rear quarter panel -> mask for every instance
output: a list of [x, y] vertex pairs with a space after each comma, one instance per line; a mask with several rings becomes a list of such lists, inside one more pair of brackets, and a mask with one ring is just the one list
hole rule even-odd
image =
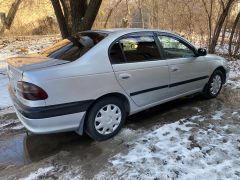
[[130, 104], [133, 104], [130, 99], [125, 93], [118, 83], [115, 77], [108, 55], [108, 48], [112, 41], [105, 40], [94, 47], [87, 53], [78, 60], [70, 63], [65, 64], [32, 71], [28, 71], [24, 73], [23, 78], [24, 81], [33, 83], [39, 86], [44, 89], [47, 93], [49, 97], [45, 101], [46, 106], [65, 103], [74, 102], [85, 100], [94, 100], [100, 97], [109, 93], [120, 93], [126, 96], [127, 99], [129, 99]]

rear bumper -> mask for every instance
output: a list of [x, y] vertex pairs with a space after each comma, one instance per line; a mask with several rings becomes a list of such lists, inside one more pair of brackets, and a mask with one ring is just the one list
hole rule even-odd
[[73, 131], [77, 131], [79, 128], [82, 120], [83, 122], [84, 120], [84, 118], [85, 112], [83, 112], [72, 114], [54, 117], [41, 119], [31, 119], [24, 117], [14, 106], [17, 115], [22, 124], [26, 127], [25, 128], [32, 132], [36, 134], [44, 134], [62, 132]]
[[82, 126], [87, 108], [90, 106], [93, 101], [92, 100], [77, 102], [58, 105], [41, 107], [30, 107], [26, 106], [19, 101], [13, 93], [11, 88], [9, 86], [9, 93], [11, 98], [13, 102], [14, 108], [18, 117], [24, 126], [30, 131], [37, 134], [42, 134], [59, 132], [74, 131], [82, 131]]

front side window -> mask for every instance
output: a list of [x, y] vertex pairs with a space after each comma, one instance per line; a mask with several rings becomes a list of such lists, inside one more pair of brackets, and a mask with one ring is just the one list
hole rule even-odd
[[165, 36], [158, 36], [158, 38], [161, 44], [164, 51], [165, 57], [167, 59], [182, 58], [186, 58], [195, 56], [195, 53], [187, 46], [178, 40], [171, 37]]
[[149, 61], [156, 60], [160, 59], [160, 54], [158, 50], [158, 48], [154, 39], [152, 36], [131, 36], [123, 38], [115, 43], [112, 47], [110, 51], [110, 55], [111, 57], [112, 63], [117, 63], [130, 62], [128, 63], [134, 62]]

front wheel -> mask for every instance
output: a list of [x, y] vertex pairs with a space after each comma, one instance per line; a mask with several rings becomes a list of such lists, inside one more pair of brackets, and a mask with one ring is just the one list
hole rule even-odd
[[95, 140], [101, 141], [104, 140], [108, 139], [116, 135], [121, 129], [125, 121], [126, 117], [126, 112], [123, 104], [121, 100], [117, 98], [113, 97], [109, 97], [96, 102], [93, 106], [88, 113], [87, 117], [86, 122], [85, 130], [88, 135]]
[[209, 80], [209, 81], [205, 87], [203, 93], [204, 97], [209, 98], [213, 98], [217, 97], [217, 96], [220, 92], [221, 91], [224, 80], [224, 76], [222, 72], [218, 70], [216, 70], [212, 75]]

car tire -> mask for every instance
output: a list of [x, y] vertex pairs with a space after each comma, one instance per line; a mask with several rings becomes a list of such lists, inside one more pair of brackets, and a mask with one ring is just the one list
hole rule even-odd
[[96, 102], [90, 109], [87, 114], [87, 117], [85, 123], [85, 131], [91, 138], [95, 140], [100, 141], [106, 140], [113, 137], [114, 136], [120, 131], [123, 126], [125, 122], [126, 116], [126, 111], [122, 102], [121, 99], [114, 97], [107, 97]]
[[223, 85], [224, 80], [224, 76], [222, 72], [220, 70], [216, 70], [211, 76], [209, 80], [204, 89], [203, 94], [204, 98], [210, 99], [213, 98], [217, 97], [221, 90]]

